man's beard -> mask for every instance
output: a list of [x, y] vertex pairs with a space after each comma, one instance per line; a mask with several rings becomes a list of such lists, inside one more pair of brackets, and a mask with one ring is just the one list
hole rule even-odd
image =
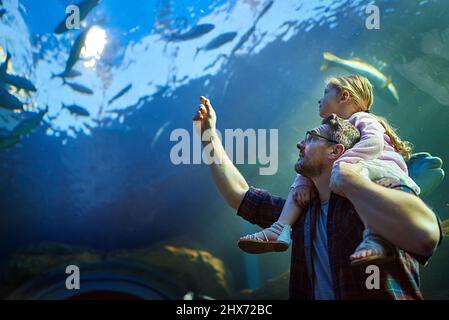
[[294, 167], [296, 172], [303, 176], [311, 179], [312, 178], [320, 175], [322, 170], [321, 171], [321, 167], [317, 165], [313, 165], [309, 163], [303, 158], [302, 158], [296, 162]]

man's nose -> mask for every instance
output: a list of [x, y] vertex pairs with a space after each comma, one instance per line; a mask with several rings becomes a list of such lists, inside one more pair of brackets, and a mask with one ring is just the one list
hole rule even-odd
[[297, 146], [297, 148], [301, 151], [304, 147], [304, 141], [299, 141], [301, 142], [298, 142], [296, 146]]
[[321, 100], [322, 99], [318, 100], [318, 104], [321, 105]]

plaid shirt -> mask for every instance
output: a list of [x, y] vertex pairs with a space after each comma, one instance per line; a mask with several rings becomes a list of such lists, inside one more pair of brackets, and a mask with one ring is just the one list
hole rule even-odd
[[[416, 299], [424, 299], [420, 290], [419, 267], [418, 262], [425, 265], [430, 257], [424, 257], [409, 253], [400, 249], [396, 249], [398, 258], [393, 262], [379, 266], [380, 278], [380, 288], [368, 290], [365, 284], [371, 272], [367, 273], [365, 267], [355, 267], [350, 265], [349, 257], [361, 242], [364, 226], [353, 206], [347, 199], [335, 194], [330, 195], [327, 225], [328, 249], [330, 266], [332, 274], [334, 292], [336, 299], [391, 299], [395, 300]], [[292, 228], [292, 248], [289, 289], [289, 299], [297, 299], [312, 300], [314, 296], [313, 291], [313, 276], [312, 245], [316, 223], [316, 218], [320, 208], [319, 200], [315, 202], [310, 204], [310, 210], [299, 219]], [[251, 223], [256, 224], [263, 228], [267, 228], [278, 219], [285, 202], [283, 198], [272, 195], [266, 191], [258, 188], [250, 187], [240, 205], [237, 214]], [[311, 273], [307, 272], [311, 265]]]

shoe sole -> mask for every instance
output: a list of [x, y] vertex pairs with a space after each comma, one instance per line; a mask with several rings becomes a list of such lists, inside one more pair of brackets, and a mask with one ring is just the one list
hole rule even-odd
[[397, 258], [393, 257], [390, 257], [386, 258], [381, 256], [369, 256], [371, 257], [366, 257], [354, 260], [351, 261], [351, 266], [362, 266], [366, 265], [370, 263], [374, 263], [379, 265], [384, 264], [386, 264], [392, 262]]
[[254, 254], [258, 254], [270, 252], [282, 252], [287, 250], [289, 246], [287, 243], [281, 242], [270, 241], [270, 242], [265, 241], [247, 240], [240, 240], [238, 243], [239, 248], [244, 251], [248, 253]]

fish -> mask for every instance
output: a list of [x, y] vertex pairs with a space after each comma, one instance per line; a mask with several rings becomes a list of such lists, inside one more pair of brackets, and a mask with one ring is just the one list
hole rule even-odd
[[48, 106], [46, 106], [46, 109], [36, 114], [34, 114], [21, 122], [13, 129], [12, 134], [12, 135], [17, 136], [21, 136], [29, 134], [31, 132], [40, 125], [45, 115], [47, 114], [48, 110]]
[[[2, 137], [6, 137], [11, 135], [11, 131], [5, 128], [1, 127], [0, 128], [0, 138]], [[2, 118], [4, 118], [3, 115]]]
[[90, 113], [83, 107], [79, 106], [75, 104], [71, 105], [68, 105], [62, 104], [62, 109], [67, 109], [70, 113], [75, 115], [77, 116], [90, 117]]
[[152, 95], [150, 96], [154, 99], [157, 99], [162, 97], [168, 90], [171, 87], [167, 86], [157, 86], [158, 90]]
[[0, 84], [4, 83], [5, 78], [7, 74], [7, 71], [10, 59], [11, 59], [11, 55], [9, 51], [7, 52], [7, 56], [5, 60], [0, 66]]
[[64, 71], [58, 74], [56, 74], [52, 73], [51, 79], [58, 78], [66, 79], [67, 78], [73, 78], [77, 77], [81, 75], [81, 72], [78, 71], [74, 69], [69, 70], [71, 71]]
[[8, 135], [10, 136], [0, 136], [0, 150], [3, 150], [8, 149], [13, 147], [18, 143], [20, 142], [20, 137], [12, 135]]
[[204, 71], [206, 71], [211, 68], [215, 66], [217, 62], [221, 60], [221, 59], [225, 59], [225, 60], [229, 58], [228, 55], [224, 54], [220, 54], [213, 62], [204, 68]]
[[387, 89], [374, 87], [374, 95], [377, 95], [381, 97], [385, 100], [392, 104], [397, 105], [399, 102], [399, 94], [396, 88], [393, 83], [390, 82], [387, 86]]
[[443, 106], [449, 106], [449, 85], [448, 81], [440, 81], [443, 79], [439, 79], [438, 74], [446, 75], [446, 70], [440, 68], [438, 73], [433, 70], [432, 65], [429, 60], [435, 60], [425, 57], [421, 58], [416, 58], [412, 61], [408, 63], [394, 65], [395, 70], [420, 90], [426, 93]]
[[80, 54], [82, 49], [84, 46], [87, 35], [91, 27], [90, 27], [81, 32], [81, 33], [76, 39], [74, 44], [71, 49], [68, 60], [67, 59], [66, 66], [64, 72], [70, 72], [80, 58]]
[[441, 221], [442, 231], [445, 237], [449, 236], [449, 219], [446, 219]]
[[95, 93], [90, 89], [80, 84], [75, 83], [71, 82], [67, 82], [64, 78], [63, 80], [63, 84], [68, 86], [73, 89], [73, 90], [86, 95], [91, 95]]
[[443, 168], [442, 170], [443, 162], [439, 157], [435, 157], [430, 154], [426, 152], [419, 152], [411, 155], [410, 160], [406, 161], [409, 173], [410, 178], [412, 178], [421, 189], [420, 197], [424, 198], [428, 196], [440, 185], [444, 178], [445, 174]]
[[225, 44], [230, 42], [234, 40], [238, 33], [236, 32], [229, 32], [221, 34], [210, 41], [207, 45], [203, 47], [197, 48], [197, 50], [194, 57], [195, 58], [201, 50], [203, 50], [207, 51], [216, 49], [224, 45]]
[[272, 6], [274, 1], [270, 0], [264, 7], [257, 17], [255, 21], [251, 27], [239, 40], [237, 44], [233, 49], [231, 52], [231, 56], [232, 56], [242, 47], [244, 43], [246, 43], [251, 36], [255, 31], [256, 30], [256, 26], [259, 21], [268, 11]]
[[33, 83], [29, 80], [23, 77], [15, 75], [6, 74], [4, 79], [4, 83], [5, 82], [17, 88], [18, 89], [22, 89], [29, 92], [36, 92], [37, 90]]
[[272, 6], [274, 2], [275, 1], [271, 0], [267, 2], [267, 3], [259, 14], [255, 21], [254, 25], [256, 25], [261, 18], [265, 15]]
[[7, 10], [3, 8], [4, 9], [0, 9], [0, 19], [4, 17], [3, 16], [7, 13]]
[[197, 294], [193, 292], [189, 291], [183, 296], [183, 300], [216, 300], [216, 299], [206, 295]]
[[216, 60], [209, 65], [204, 68], [204, 72], [205, 71], [211, 68], [216, 65], [217, 62], [223, 58], [228, 59], [234, 56], [237, 51], [241, 49], [241, 48], [250, 38], [254, 33], [256, 29], [256, 26], [261, 17], [266, 14], [266, 13], [271, 7], [273, 3], [273, 1], [269, 1], [265, 7], [262, 10], [256, 19], [254, 23], [245, 33], [239, 40], [232, 50], [230, 55], [228, 58], [228, 55], [224, 54], [219, 55]]
[[189, 30], [187, 32], [175, 34], [170, 36], [168, 40], [173, 42], [184, 41], [195, 39], [200, 37], [208, 33], [214, 29], [216, 25], [210, 24], [200, 24], [193, 27]]
[[243, 45], [250, 37], [254, 32], [256, 28], [256, 27], [255, 23], [239, 40], [236, 46], [232, 49], [231, 54], [231, 56], [235, 54]]
[[2, 88], [0, 88], [0, 107], [10, 110], [23, 110], [23, 106], [24, 104], [15, 96], [11, 94], [6, 90]]
[[[75, 5], [79, 7], [80, 22], [84, 20], [90, 12], [93, 9], [99, 4], [100, 0], [84, 0]], [[68, 18], [70, 14], [67, 14], [65, 18], [61, 21], [55, 29], [54, 32], [57, 34], [61, 34], [69, 30], [66, 25], [67, 18]]]
[[370, 81], [379, 93], [383, 91], [383, 93], [389, 97], [390, 101], [394, 102], [394, 104], [399, 104], [399, 95], [397, 90], [390, 78], [385, 75], [379, 70], [373, 66], [361, 60], [356, 58], [350, 59], [346, 59], [340, 58], [333, 54], [328, 52], [323, 53], [324, 62], [321, 66], [320, 70], [324, 71], [333, 66], [339, 67], [349, 72], [354, 74], [358, 74], [365, 77], [370, 80]]
[[112, 121], [110, 120], [103, 125], [101, 126], [101, 130], [113, 133], [121, 134], [126, 133], [131, 133], [140, 130], [140, 128], [136, 126], [129, 126], [131, 125], [117, 123], [116, 121]]
[[153, 140], [151, 144], [151, 150], [153, 150], [157, 142], [165, 130], [172, 122], [173, 121], [168, 121], [162, 125], [157, 131]]
[[108, 105], [112, 104], [115, 101], [124, 95], [132, 88], [132, 84], [130, 84], [124, 88], [119, 92], [112, 98], [109, 100]]
[[447, 50], [449, 43], [449, 39], [442, 34], [447, 34], [447, 29], [442, 33], [436, 29], [431, 30], [433, 31], [425, 32], [421, 33], [421, 51], [427, 55], [431, 55], [433, 60], [437, 56], [446, 60], [447, 62], [449, 59], [449, 51]]

